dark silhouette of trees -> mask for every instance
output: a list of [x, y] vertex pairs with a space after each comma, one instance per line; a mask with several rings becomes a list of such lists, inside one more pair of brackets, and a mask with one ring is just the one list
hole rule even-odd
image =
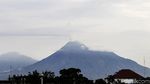
[[49, 71], [50, 72], [47, 71], [40, 73], [39, 72], [35, 70], [36, 71], [31, 72], [33, 73], [29, 72], [28, 75], [23, 75], [25, 76], [19, 75], [15, 75], [11, 78], [8, 79], [13, 83], [11, 84], [41, 84], [41, 80], [44, 80], [42, 81], [46, 83], [42, 83], [45, 84], [47, 83], [45, 82], [49, 82], [54, 81], [54, 77], [55, 77], [54, 73]]
[[51, 83], [55, 83], [55, 79], [54, 81], [55, 77], [55, 76], [54, 72], [46, 71], [44, 72], [42, 72], [43, 78], [42, 76], [43, 80], [43, 84], [49, 83], [53, 84]]
[[87, 80], [89, 79], [85, 77], [81, 74], [81, 70], [79, 69], [74, 68], [70, 68], [68, 69], [64, 69], [60, 71], [60, 82], [63, 84], [91, 84], [94, 82], [90, 80]]
[[106, 78], [105, 78], [108, 84], [114, 84], [115, 82], [114, 77], [111, 75], [110, 75]]
[[47, 71], [40, 73], [37, 71], [36, 70], [32, 72], [29, 72], [28, 75], [15, 75], [11, 78], [8, 79], [13, 83], [11, 84], [41, 84], [42, 80], [43, 82], [43, 84], [50, 84], [48, 83], [53, 84], [92, 84], [93, 82], [89, 80], [81, 74], [81, 70], [80, 69], [72, 68], [68, 68], [70, 69], [66, 69], [60, 70], [60, 76], [55, 77], [55, 76], [54, 72], [48, 71]]
[[40, 80], [41, 76], [40, 78], [40, 73], [35, 70], [36, 71], [32, 71], [34, 72], [28, 74], [28, 76], [25, 76], [26, 81], [30, 84], [36, 83], [34, 84], [40, 84]]
[[64, 69], [60, 70], [60, 76], [55, 76], [54, 72], [48, 71], [42, 72], [40, 73], [37, 71], [36, 70], [32, 72], [30, 72], [26, 75], [14, 75], [13, 77], [9, 78], [9, 79], [11, 83], [12, 84], [125, 84], [120, 82], [122, 81], [118, 80], [115, 80], [112, 75], [109, 75], [107, 78], [103, 79], [99, 79], [95, 80], [95, 82], [92, 81], [94, 80], [89, 80], [89, 79], [83, 76], [83, 74], [81, 74], [81, 70], [76, 68], [71, 68], [67, 69]]
[[95, 84], [107, 84], [105, 80], [101, 79], [97, 79], [95, 82]]

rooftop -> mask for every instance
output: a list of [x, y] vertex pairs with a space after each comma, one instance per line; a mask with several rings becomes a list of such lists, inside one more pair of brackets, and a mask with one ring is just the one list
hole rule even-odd
[[123, 69], [113, 75], [114, 78], [117, 79], [143, 79], [144, 77], [133, 71], [129, 69]]

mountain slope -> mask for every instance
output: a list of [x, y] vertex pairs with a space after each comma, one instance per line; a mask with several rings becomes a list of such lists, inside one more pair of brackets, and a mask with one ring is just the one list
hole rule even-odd
[[62, 48], [55, 53], [46, 58], [45, 59], [30, 66], [23, 68], [23, 71], [26, 72], [35, 70], [42, 71], [49, 70], [53, 71], [58, 75], [59, 70], [63, 69], [64, 68], [69, 68], [73, 67], [76, 68], [80, 68], [83, 74], [89, 78], [91, 79], [95, 79], [103, 77], [105, 77], [108, 75], [113, 74], [117, 71], [121, 69], [130, 69], [135, 71], [142, 75], [144, 75], [143, 74], [145, 70], [148, 76], [150, 73], [150, 69], [142, 66], [131, 60], [123, 58], [112, 52], [94, 51], [90, 50], [84, 45], [78, 42], [69, 42]]
[[37, 62], [37, 61], [24, 55], [19, 54], [19, 53], [14, 52], [10, 52], [5, 54], [0, 55], [0, 68], [1, 66], [0, 71], [1, 73], [4, 72], [10, 71], [10, 69], [15, 69], [27, 66], [32, 64], [36, 62]]

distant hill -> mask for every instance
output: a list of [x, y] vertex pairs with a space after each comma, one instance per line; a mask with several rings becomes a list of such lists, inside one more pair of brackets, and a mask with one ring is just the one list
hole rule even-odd
[[0, 55], [0, 80], [7, 79], [9, 75], [14, 74], [11, 72], [18, 70], [19, 70], [23, 67], [28, 66], [37, 62], [37, 61], [29, 57], [16, 52], [11, 52], [7, 53]]
[[10, 52], [5, 54], [0, 55], [0, 73], [7, 72], [11, 71], [9, 70], [12, 69], [16, 69], [30, 65], [36, 62], [37, 62], [37, 61], [31, 58], [21, 54], [14, 52]]

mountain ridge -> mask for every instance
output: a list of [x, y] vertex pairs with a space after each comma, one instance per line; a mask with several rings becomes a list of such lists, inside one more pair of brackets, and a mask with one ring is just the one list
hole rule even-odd
[[84, 45], [81, 44], [83, 43], [75, 42], [69, 42], [59, 50], [53, 54], [42, 60], [32, 65], [26, 67], [22, 69], [25, 72], [27, 72], [35, 70], [41, 71], [50, 70], [56, 73], [56, 75], [59, 75], [59, 70], [66, 68], [77, 68], [81, 69], [81, 70], [85, 76], [91, 79], [103, 78], [106, 77], [106, 74], [109, 75], [113, 74], [121, 69], [130, 69], [137, 72], [142, 75], [143, 75], [144, 71], [148, 71], [145, 73], [149, 73], [146, 75], [150, 75], [150, 69], [146, 67], [144, 67], [133, 61], [129, 59], [123, 58], [114, 53], [115, 52], [97, 51], [89, 50], [89, 48]]

